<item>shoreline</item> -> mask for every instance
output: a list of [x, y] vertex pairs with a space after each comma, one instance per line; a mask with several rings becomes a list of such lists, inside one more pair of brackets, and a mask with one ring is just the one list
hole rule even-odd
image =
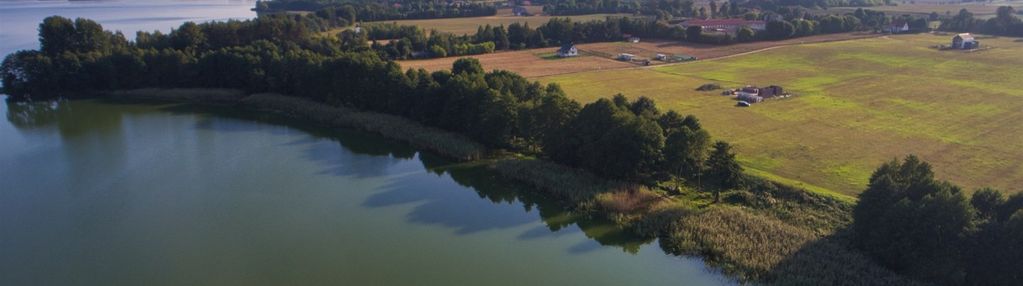
[[639, 237], [658, 238], [665, 254], [699, 256], [708, 266], [741, 283], [784, 284], [810, 281], [857, 284], [913, 285], [917, 284], [875, 264], [858, 252], [849, 249], [844, 233], [850, 221], [851, 204], [758, 178], [754, 181], [753, 192], [735, 191], [723, 193], [723, 203], [712, 203], [710, 194], [687, 187], [672, 195], [665, 186], [649, 187], [631, 183], [605, 180], [585, 171], [518, 154], [497, 152], [458, 134], [423, 125], [398, 116], [331, 106], [299, 98], [276, 94], [246, 94], [242, 91], [219, 89], [136, 89], [97, 94], [101, 98], [120, 100], [142, 100], [237, 107], [256, 112], [269, 112], [330, 128], [344, 128], [373, 133], [461, 163], [477, 164], [503, 177], [531, 187], [540, 195], [554, 199], [564, 208], [608, 219], [623, 229]]

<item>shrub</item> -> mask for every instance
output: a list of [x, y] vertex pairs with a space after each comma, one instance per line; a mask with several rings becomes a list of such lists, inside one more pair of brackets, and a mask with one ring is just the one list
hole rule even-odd
[[708, 83], [702, 85], [695, 89], [698, 91], [710, 91], [722, 89], [722, 88], [719, 84], [715, 83]]

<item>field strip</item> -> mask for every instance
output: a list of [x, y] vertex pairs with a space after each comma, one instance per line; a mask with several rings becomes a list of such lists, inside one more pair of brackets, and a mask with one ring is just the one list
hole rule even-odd
[[[662, 67], [667, 67], [692, 63], [702, 62], [726, 59], [754, 54], [772, 50], [779, 48], [824, 43], [830, 43], [848, 41], [854, 41], [866, 39], [884, 38], [888, 38], [888, 35], [878, 35], [873, 37], [869, 37], [846, 39], [829, 40], [805, 43], [805, 42], [779, 45], [728, 55], [708, 58], [690, 61], [644, 66], [640, 65], [628, 67], [601, 69], [601, 72], [617, 70], [638, 69], [652, 69]], [[569, 72], [532, 77], [530, 78], [537, 79], [555, 76], [569, 75], [571, 74], [591, 72], [592, 70], [585, 71]], [[615, 59], [607, 59], [611, 61]], [[590, 53], [589, 51], [581, 50]]]

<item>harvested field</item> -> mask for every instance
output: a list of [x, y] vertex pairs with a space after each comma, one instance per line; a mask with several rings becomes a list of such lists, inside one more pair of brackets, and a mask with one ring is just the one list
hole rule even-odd
[[[553, 54], [558, 48], [545, 48], [519, 51], [502, 52], [490, 54], [467, 56], [479, 59], [481, 63], [486, 70], [500, 69], [513, 71], [527, 77], [538, 77], [588, 71], [627, 68], [636, 66], [634, 64], [593, 56], [585, 55], [569, 58], [558, 58]], [[430, 71], [443, 70], [450, 70], [453, 62], [462, 57], [449, 57], [434, 59], [399, 61], [404, 68], [423, 68]]]
[[[540, 78], [544, 82], [560, 83], [569, 96], [581, 102], [589, 102], [621, 92], [631, 97], [646, 96], [655, 99], [660, 107], [698, 116], [714, 137], [733, 142], [744, 166], [754, 174], [820, 192], [853, 196], [863, 190], [872, 171], [883, 162], [909, 154], [915, 154], [932, 163], [938, 178], [951, 181], [969, 189], [988, 186], [1019, 193], [1023, 181], [1023, 123], [1023, 89], [1018, 88], [1023, 82], [1023, 43], [1014, 38], [985, 38], [982, 43], [993, 48], [977, 52], [941, 51], [930, 47], [948, 42], [949, 36], [920, 34], [782, 47], [748, 55], [645, 69], [587, 72]], [[734, 108], [735, 101], [716, 92], [699, 92], [694, 89], [705, 83], [717, 83], [727, 87], [749, 84], [764, 85], [776, 84], [797, 95], [792, 98], [756, 104], [750, 108]]]

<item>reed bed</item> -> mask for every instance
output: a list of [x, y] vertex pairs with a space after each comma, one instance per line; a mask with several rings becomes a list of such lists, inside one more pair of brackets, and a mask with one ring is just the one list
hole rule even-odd
[[778, 219], [754, 214], [739, 207], [729, 206], [719, 206], [682, 216], [661, 239], [662, 248], [677, 255], [690, 254], [702, 255], [705, 260], [744, 281], [754, 281], [772, 285], [916, 285], [917, 283], [886, 270], [845, 245], [843, 238], [834, 236], [822, 237], [810, 230], [790, 225]]

